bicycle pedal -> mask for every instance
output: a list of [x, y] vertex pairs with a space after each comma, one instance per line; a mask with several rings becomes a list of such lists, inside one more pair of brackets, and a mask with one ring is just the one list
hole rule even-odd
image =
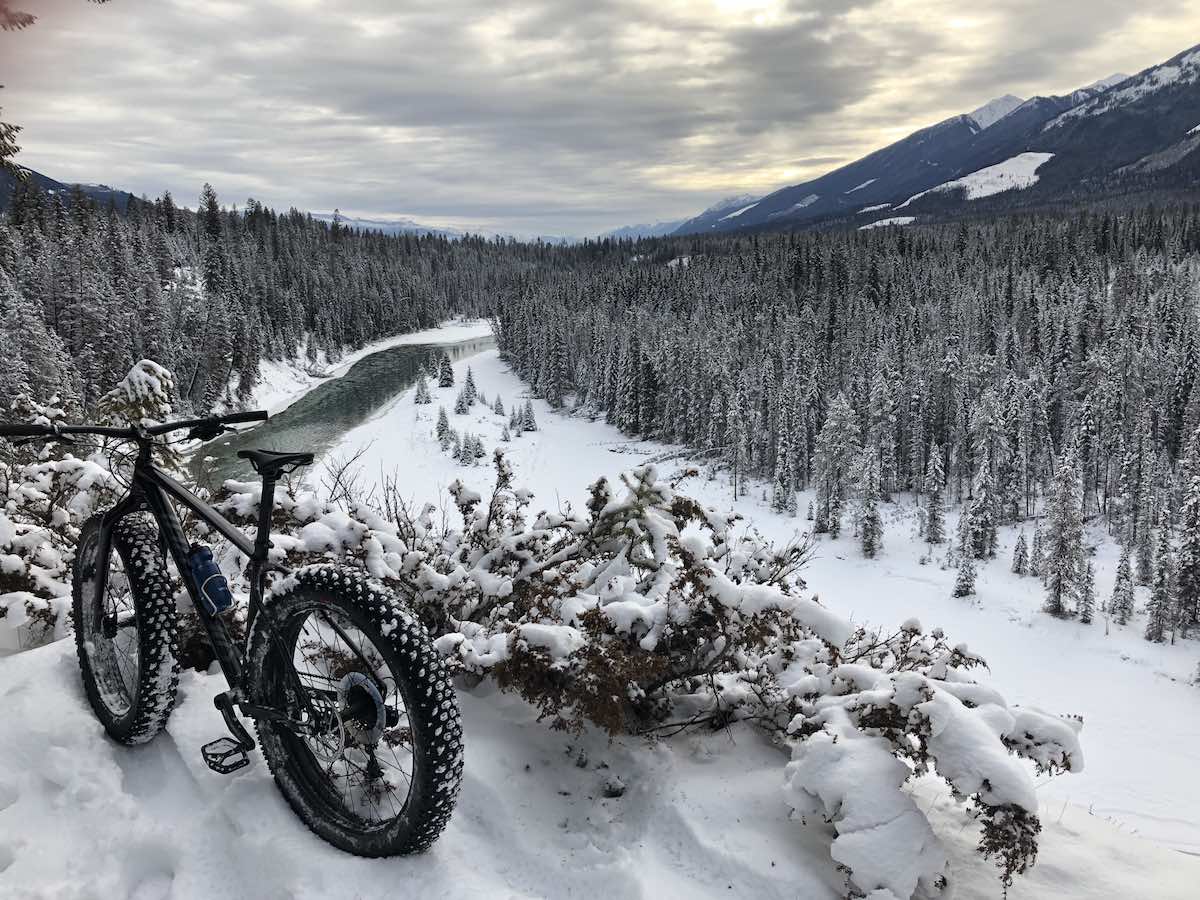
[[206, 765], [212, 770], [220, 774], [230, 774], [249, 765], [250, 760], [245, 749], [231, 737], [222, 737], [202, 746], [201, 752]]

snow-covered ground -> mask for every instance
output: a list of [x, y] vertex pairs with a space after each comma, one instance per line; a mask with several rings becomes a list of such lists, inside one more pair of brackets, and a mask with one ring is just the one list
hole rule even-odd
[[897, 216], [882, 219], [860, 226], [858, 230], [868, 230], [880, 227], [908, 225], [915, 221], [916, 217], [912, 216]]
[[260, 365], [260, 380], [247, 403], [247, 408], [262, 409], [275, 413], [282, 411], [322, 381], [345, 374], [353, 364], [367, 356], [391, 347], [429, 343], [449, 343], [492, 335], [487, 320], [459, 320], [436, 328], [395, 336], [371, 343], [358, 350], [346, 354], [331, 365], [321, 353], [316, 363], [309, 363], [302, 354], [295, 360], [280, 361], [264, 360]]
[[1055, 155], [1051, 153], [1024, 152], [1002, 162], [979, 170], [961, 178], [944, 183], [914, 195], [898, 206], [897, 210], [905, 208], [918, 199], [932, 193], [963, 189], [967, 200], [979, 199], [1010, 190], [1025, 190], [1038, 182], [1037, 170]]
[[[838, 898], [843, 880], [828, 857], [829, 831], [788, 820], [782, 791], [784, 755], [750, 727], [651, 744], [590, 733], [578, 738], [548, 730], [524, 702], [485, 686], [461, 693], [467, 749], [466, 778], [457, 813], [433, 851], [419, 858], [367, 861], [335, 852], [308, 832], [280, 799], [261, 761], [228, 778], [205, 769], [198, 747], [223, 732], [210, 698], [224, 687], [221, 677], [186, 673], [168, 732], [143, 749], [120, 748], [105, 739], [81, 692], [71, 641], [0, 659], [0, 689], [7, 725], [0, 732], [0, 897], [321, 898], [404, 896], [462, 898], [655, 897]], [[949, 597], [954, 571], [922, 563], [911, 502], [886, 506], [885, 547], [878, 560], [863, 560], [851, 534], [823, 543], [805, 575], [824, 603], [856, 620], [894, 626], [913, 614], [987, 657], [996, 687], [1011, 700], [1084, 716], [1085, 770], [1041, 784], [1043, 831], [1039, 864], [1008, 893], [1011, 898], [1191, 898], [1200, 877], [1200, 851], [1200, 780], [1195, 777], [1195, 753], [1200, 744], [1200, 688], [1185, 683], [1200, 657], [1200, 641], [1162, 647], [1141, 640], [1139, 620], [1123, 628], [1055, 621], [1040, 613], [1040, 584], [1008, 572], [1014, 529], [1005, 529], [998, 559], [980, 567], [978, 596], [966, 602]], [[440, 449], [433, 434], [439, 404], [447, 407], [454, 428], [481, 436], [490, 450], [508, 419], [476, 405], [466, 416], [452, 414], [456, 388], [434, 389], [433, 405], [415, 406], [411, 390], [343, 440], [322, 464], [366, 447], [359, 463], [366, 479], [392, 473], [413, 501], [433, 500], [452, 510], [445, 488], [456, 478], [485, 489], [492, 479], [489, 466], [462, 468]], [[669, 472], [687, 463], [675, 448], [629, 439], [605, 424], [557, 414], [534, 400], [539, 429], [505, 443], [519, 482], [535, 491], [535, 509], [584, 502], [588, 482], [652, 459]], [[976, 831], [938, 781], [922, 781], [913, 788], [950, 855], [959, 898], [999, 898], [995, 869], [975, 854]], [[455, 366], [459, 385], [469, 364], [490, 405], [499, 393], [507, 410], [526, 397], [522, 384], [492, 350]], [[771, 512], [759, 485], [735, 505], [766, 537], [781, 540], [808, 523]], [[1115, 566], [1114, 548], [1095, 532], [1098, 597], [1108, 597]], [[728, 481], [699, 477], [688, 492], [717, 507], [733, 507]], [[605, 798], [601, 789], [615, 776], [627, 787], [622, 797]]]

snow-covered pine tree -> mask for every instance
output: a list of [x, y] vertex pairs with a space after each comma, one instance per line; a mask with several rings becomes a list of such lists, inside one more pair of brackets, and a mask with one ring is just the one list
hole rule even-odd
[[428, 384], [425, 375], [421, 374], [418, 378], [414, 395], [414, 403], [418, 405], [432, 404], [432, 398]]
[[1084, 569], [1079, 591], [1078, 607], [1081, 624], [1091, 624], [1095, 608], [1095, 593], [1094, 570], [1092, 563], [1086, 562]]
[[953, 591], [953, 597], [964, 597], [974, 595], [976, 590], [976, 569], [973, 553], [960, 553], [956, 579]]
[[971, 551], [979, 559], [994, 558], [997, 544], [997, 509], [998, 505], [990, 457], [986, 454], [975, 482], [975, 499], [972, 504], [972, 513], [971, 518], [972, 528], [969, 538]]
[[1030, 550], [1028, 571], [1030, 575], [1037, 577], [1042, 577], [1045, 566], [1045, 562], [1042, 532], [1040, 525], [1035, 524]]
[[840, 532], [843, 505], [847, 492], [847, 481], [860, 447], [860, 431], [856, 416], [846, 395], [840, 392], [830, 405], [825, 422], [818, 436], [815, 447], [817, 467], [818, 492], [815, 532], [820, 533], [827, 532], [836, 539]]
[[861, 520], [860, 537], [863, 555], [867, 558], [874, 558], [882, 545], [883, 525], [878, 506], [880, 473], [878, 451], [872, 446], [866, 450], [862, 468], [862, 503], [860, 513]]
[[1114, 585], [1108, 608], [1110, 613], [1117, 624], [1125, 625], [1134, 613], [1134, 588], [1131, 565], [1130, 554], [1128, 546], [1123, 546], [1115, 577]]
[[444, 406], [439, 406], [438, 417], [436, 427], [436, 435], [443, 449], [446, 448], [449, 435], [451, 430], [447, 413]]
[[452, 364], [448, 355], [443, 351], [439, 363], [439, 387], [443, 388], [454, 386], [454, 376]]
[[501, 438], [502, 442], [511, 442], [512, 438], [509, 430], [507, 425], [502, 427]]
[[497, 394], [493, 408], [493, 411], [495, 415], [503, 417], [506, 413], [502, 400], [499, 394]]
[[531, 400], [527, 400], [522, 411], [521, 418], [521, 430], [528, 432], [536, 432], [538, 428]]
[[1047, 593], [1044, 610], [1054, 616], [1063, 617], [1073, 615], [1079, 598], [1083, 560], [1080, 482], [1074, 452], [1068, 449], [1064, 454], [1054, 477], [1050, 500], [1048, 544], [1045, 565]]
[[454, 410], [456, 415], [463, 415], [469, 412], [471, 402], [468, 397], [465, 387], [457, 394]]
[[1171, 528], [1165, 508], [1160, 516], [1158, 541], [1155, 555], [1150, 599], [1146, 607], [1147, 621], [1144, 636], [1148, 641], [1163, 642], [1170, 632], [1173, 636], [1176, 608], [1174, 587], [1175, 575], [1175, 561], [1171, 546]]
[[1024, 530], [1021, 530], [1017, 539], [1014, 550], [1012, 566], [1012, 571], [1016, 574], [1022, 576], [1027, 574], [1029, 562], [1028, 559], [1028, 550]]
[[468, 365], [465, 381], [462, 390], [462, 394], [465, 398], [468, 406], [473, 405], [477, 400], [477, 390], [473, 376], [472, 368]]
[[791, 474], [788, 459], [788, 445], [786, 435], [782, 435], [780, 439], [776, 452], [775, 478], [774, 480], [771, 505], [776, 512], [786, 512], [794, 494], [791, 483]]
[[944, 472], [942, 462], [942, 452], [940, 446], [931, 442], [924, 480], [924, 488], [926, 500], [925, 539], [928, 544], [939, 544], [945, 541], [945, 525], [943, 505], [944, 483]]
[[456, 461], [462, 462], [463, 457], [463, 446], [464, 442], [462, 438], [455, 429], [451, 429], [449, 433], [449, 444], [451, 451], [452, 458]]
[[1185, 490], [1180, 522], [1181, 538], [1177, 563], [1177, 585], [1179, 632], [1184, 638], [1200, 626], [1200, 470], [1191, 476]]

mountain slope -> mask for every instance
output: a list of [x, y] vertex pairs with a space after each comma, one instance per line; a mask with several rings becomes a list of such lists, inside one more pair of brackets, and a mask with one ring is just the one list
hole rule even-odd
[[[45, 192], [52, 195], [61, 195], [68, 200], [77, 188], [85, 195], [104, 208], [111, 202], [121, 210], [126, 209], [130, 199], [134, 199], [131, 193], [100, 184], [70, 184], [58, 181], [33, 170], [26, 170], [27, 182], [35, 185]], [[9, 173], [0, 171], [0, 211], [6, 209], [17, 186], [17, 180]]]
[[[1004, 195], [992, 203], [1006, 203], [1018, 195], [1036, 200], [1060, 196], [1100, 196], [1143, 188], [1191, 188], [1200, 183], [1200, 157], [1192, 156], [1200, 146], [1200, 50], [1197, 46], [1131, 77], [1118, 73], [1062, 96], [1037, 96], [1024, 101], [1012, 95], [1001, 96], [971, 112], [935, 124], [816, 179], [777, 190], [737, 216], [703, 214], [680, 227], [676, 234], [724, 232], [756, 228], [791, 228], [821, 221], [850, 219], [856, 226], [892, 216], [892, 210], [904, 207], [910, 216], [924, 211], [947, 215], [980, 198]], [[1036, 168], [1003, 187], [1009, 170], [1036, 159]], [[971, 187], [986, 180], [993, 188], [981, 193]]]

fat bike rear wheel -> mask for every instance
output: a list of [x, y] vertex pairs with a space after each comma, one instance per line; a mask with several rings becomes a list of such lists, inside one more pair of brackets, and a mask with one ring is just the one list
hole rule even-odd
[[438, 654], [419, 620], [390, 594], [356, 571], [330, 566], [313, 566], [295, 573], [270, 593], [250, 627], [246, 681], [257, 703], [289, 714], [290, 722], [258, 720], [261, 750], [286, 801], [312, 831], [338, 848], [358, 856], [379, 857], [415, 853], [429, 849], [448, 823], [459, 791], [463, 762], [461, 718], [451, 682]]

